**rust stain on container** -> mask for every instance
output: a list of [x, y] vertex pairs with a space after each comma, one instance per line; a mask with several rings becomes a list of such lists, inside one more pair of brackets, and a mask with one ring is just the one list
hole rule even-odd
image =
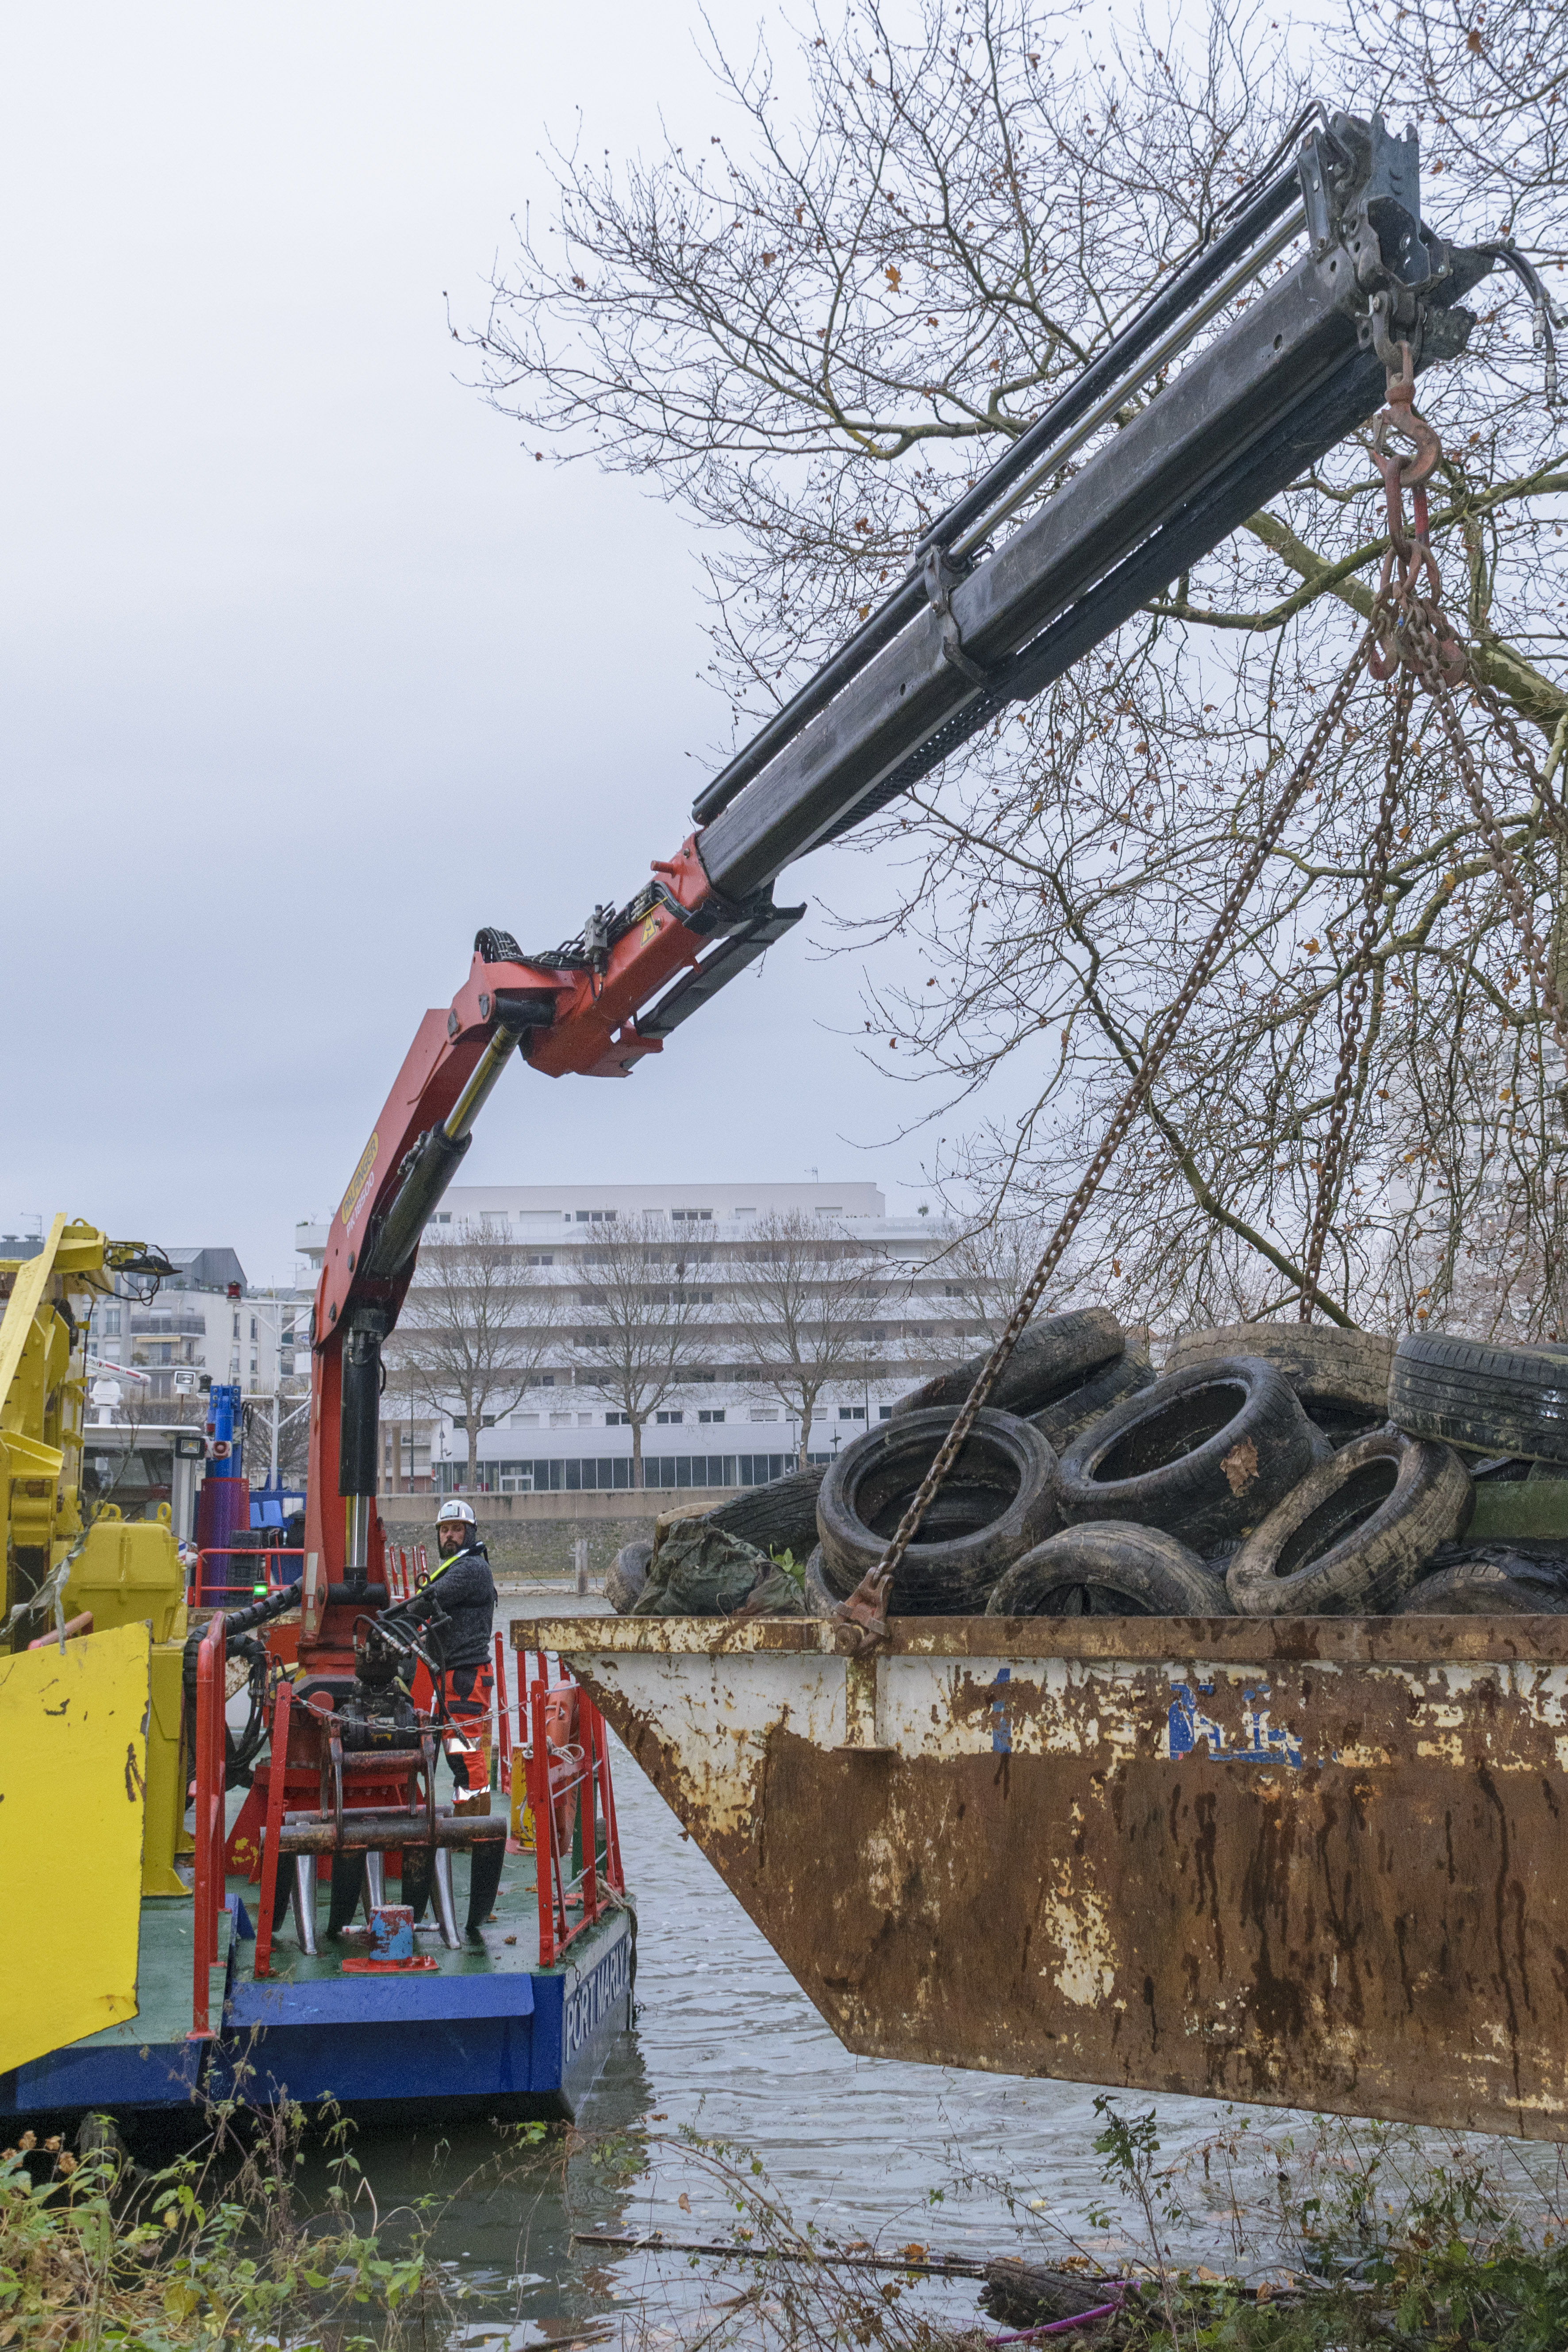
[[700, 1620], [519, 1621], [513, 1638], [560, 1652], [847, 2048], [868, 2054], [1560, 2138], [1568, 2136], [1568, 1620], [902, 1621], [874, 1666], [846, 1661], [816, 1622], [725, 1625]]

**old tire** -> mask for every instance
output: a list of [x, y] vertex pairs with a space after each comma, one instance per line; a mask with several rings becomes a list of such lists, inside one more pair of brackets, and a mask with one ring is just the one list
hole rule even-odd
[[1461, 1532], [1474, 1505], [1471, 1482], [1458, 1456], [1445, 1445], [1411, 1438], [1391, 1424], [1354, 1441], [1311, 1471], [1243, 1545], [1227, 1568], [1226, 1584], [1237, 1613], [1255, 1616], [1390, 1613], [1417, 1580], [1430, 1554]]
[[654, 1546], [649, 1541], [638, 1540], [621, 1547], [605, 1573], [603, 1591], [617, 1612], [629, 1615], [645, 1587]]
[[1432, 1568], [1408, 1591], [1399, 1605], [1399, 1614], [1454, 1615], [1568, 1614], [1568, 1559], [1537, 1559], [1511, 1547], [1498, 1545]]
[[1490, 1456], [1510, 1456], [1568, 1463], [1568, 1355], [1556, 1349], [1501, 1346], [1439, 1336], [1412, 1335], [1398, 1342], [1388, 1386], [1389, 1417], [1414, 1435], [1438, 1440]]
[[1068, 1525], [1116, 1519], [1163, 1529], [1201, 1556], [1249, 1533], [1312, 1466], [1312, 1431], [1301, 1405], [1282, 1373], [1260, 1359], [1236, 1356], [1209, 1360], [1160, 1378], [1150, 1389], [1124, 1400], [1074, 1442], [1061, 1459], [1059, 1491], [1062, 1517]]
[[1168, 1353], [1165, 1370], [1178, 1370], [1214, 1355], [1251, 1354], [1274, 1364], [1287, 1378], [1312, 1420], [1337, 1446], [1383, 1423], [1388, 1418], [1387, 1394], [1394, 1342], [1386, 1336], [1329, 1327], [1287, 1322], [1241, 1323], [1181, 1336]]
[[[1124, 1338], [1117, 1318], [1104, 1308], [1072, 1310], [1026, 1327], [987, 1402], [988, 1408], [1026, 1418], [1064, 1397], [1103, 1366], [1121, 1357]], [[965, 1402], [989, 1354], [989, 1349], [931, 1379], [900, 1399], [891, 1409], [895, 1419], [921, 1411], [944, 1409], [952, 1417]]]
[[819, 1545], [813, 1549], [805, 1563], [804, 1585], [805, 1612], [809, 1616], [828, 1620], [834, 1616], [843, 1596], [837, 1593], [828, 1586], [824, 1574], [822, 1549]]
[[816, 1543], [816, 1499], [824, 1474], [822, 1465], [813, 1465], [788, 1475], [721, 1505], [706, 1516], [710, 1523], [768, 1553], [790, 1551], [796, 1561], [803, 1562]]
[[993, 1586], [985, 1613], [1008, 1616], [1228, 1616], [1235, 1612], [1223, 1578], [1174, 1537], [1146, 1526], [1102, 1520], [1064, 1529], [1016, 1561]]
[[1146, 1349], [1128, 1348], [1121, 1357], [1095, 1370], [1051, 1404], [1028, 1416], [1059, 1456], [1076, 1438], [1125, 1398], [1152, 1386], [1155, 1376]]
[[[1042, 1435], [1026, 1421], [990, 1408], [981, 1411], [959, 1459], [894, 1576], [889, 1612], [901, 1615], [980, 1613], [992, 1585], [1009, 1564], [1057, 1528], [1057, 1457]], [[955, 1418], [952, 1411], [930, 1410], [905, 1415], [866, 1432], [829, 1466], [819, 1492], [817, 1512], [825, 1581], [842, 1599], [878, 1562]]]
[[1217, 1356], [1251, 1355], [1275, 1365], [1304, 1402], [1336, 1401], [1384, 1414], [1395, 1342], [1385, 1336], [1322, 1326], [1286, 1322], [1238, 1323], [1180, 1336], [1172, 1346], [1164, 1368], [1167, 1371], [1183, 1369], [1194, 1361]]

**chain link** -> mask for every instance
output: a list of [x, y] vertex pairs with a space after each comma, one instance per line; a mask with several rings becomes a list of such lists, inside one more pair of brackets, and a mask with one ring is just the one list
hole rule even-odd
[[1123, 1140], [1133, 1125], [1192, 1007], [1211, 977], [1251, 893], [1345, 712], [1376, 644], [1375, 630], [1369, 626], [1354, 651], [1300, 760], [1249, 849], [1215, 925], [1188, 971], [1184, 986], [1167, 1011], [1058, 1227], [879, 1561], [837, 1613], [838, 1622], [868, 1642], [879, 1638], [885, 1623], [885, 1604], [893, 1574], [916, 1534], [927, 1509], [947, 1477]]
[[[1483, 784], [1450, 688], [1439, 641], [1431, 631], [1424, 607], [1413, 614], [1408, 635], [1412, 660], [1435, 705], [1469, 800], [1486, 854], [1501, 887], [1520, 940], [1523, 960], [1552, 1024], [1560, 1050], [1568, 1061], [1568, 1020], [1557, 982], [1536, 929], [1517, 865]], [[1533, 761], [1510, 722], [1502, 729], [1524, 773], [1534, 781], [1545, 804], [1545, 788]], [[1484, 707], [1493, 708], [1483, 695]]]
[[[864, 1649], [881, 1638], [892, 1577], [962, 1450], [1121, 1144], [1142, 1109], [1185, 1020], [1230, 940], [1244, 906], [1342, 717], [1363, 672], [1398, 679], [1377, 823], [1370, 847], [1354, 957], [1342, 1005], [1340, 1062], [1319, 1164], [1315, 1207], [1301, 1270], [1300, 1318], [1310, 1322], [1341, 1182], [1360, 1040], [1377, 936], [1384, 914], [1394, 824], [1403, 789], [1415, 685], [1419, 682], [1433, 699], [1521, 940], [1524, 960], [1568, 1063], [1568, 1015], [1534, 923], [1518, 868], [1486, 793], [1451, 691], [1466, 682], [1508, 743], [1558, 842], [1568, 850], [1568, 809], [1556, 798], [1496, 691], [1476, 677], [1470, 659], [1438, 602], [1441, 583], [1428, 538], [1426, 484], [1441, 454], [1436, 436], [1413, 407], [1414, 373], [1407, 348], [1401, 346], [1401, 368], [1388, 376], [1388, 406], [1377, 420], [1373, 453], [1384, 479], [1391, 538], [1372, 618], [1290, 777], [1246, 858], [1219, 916], [1162, 1023], [1033, 1274], [878, 1564], [836, 1613], [842, 1640]], [[1404, 458], [1387, 445], [1395, 432], [1414, 446]], [[1413, 492], [1414, 528], [1405, 530], [1405, 489]]]

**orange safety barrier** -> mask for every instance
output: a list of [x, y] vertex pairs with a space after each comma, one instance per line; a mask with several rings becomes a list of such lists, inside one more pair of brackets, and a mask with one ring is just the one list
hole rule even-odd
[[195, 1729], [195, 1868], [193, 1936], [193, 2024], [189, 2039], [215, 2038], [209, 2016], [210, 1972], [217, 1958], [217, 1920], [225, 1900], [225, 1809], [226, 1762], [225, 1666], [226, 1657], [225, 1618], [220, 1612], [210, 1621], [198, 1649], [196, 1671], [196, 1720]]

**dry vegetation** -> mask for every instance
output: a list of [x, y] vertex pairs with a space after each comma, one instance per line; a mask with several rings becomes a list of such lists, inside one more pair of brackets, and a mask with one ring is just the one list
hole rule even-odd
[[[1094, 14], [1014, 0], [936, 0], [898, 10], [858, 0], [738, 62], [717, 54], [707, 135], [624, 163], [557, 157], [557, 214], [501, 277], [476, 350], [490, 395], [552, 450], [637, 474], [708, 532], [713, 673], [741, 738], [900, 575], [921, 526], [1106, 339], [1270, 154], [1308, 96], [1421, 128], [1426, 217], [1442, 234], [1475, 241], [1513, 235], [1562, 287], [1568, 17], [1549, 4], [1329, 5], [1310, 28], [1224, 0], [1111, 40]], [[1364, 434], [1299, 482], [1035, 705], [1013, 710], [858, 837], [887, 897], [879, 919], [845, 928], [847, 949], [917, 940], [924, 965], [916, 984], [867, 994], [866, 1054], [914, 1088], [910, 1114], [949, 1191], [1029, 1230], [1053, 1220], [1182, 966], [1207, 929], [1265, 799], [1299, 751], [1369, 611], [1386, 541]], [[1563, 1066], [1458, 779], [1422, 705], [1384, 908], [1324, 1288], [1354, 1320], [1541, 1333], [1568, 1328]], [[1387, 692], [1368, 682], [1257, 892], [1252, 911], [1076, 1246], [1075, 1286], [1163, 1328], [1275, 1309], [1293, 1293], [1339, 1050], [1339, 1017], [1387, 742]], [[1421, 401], [1445, 440], [1433, 531], [1450, 609], [1543, 763], [1563, 773], [1566, 429], [1515, 282], [1499, 270], [1480, 286], [1468, 357], [1423, 378]], [[1491, 791], [1556, 965], [1565, 961], [1561, 853], [1536, 795], [1479, 723]]]

